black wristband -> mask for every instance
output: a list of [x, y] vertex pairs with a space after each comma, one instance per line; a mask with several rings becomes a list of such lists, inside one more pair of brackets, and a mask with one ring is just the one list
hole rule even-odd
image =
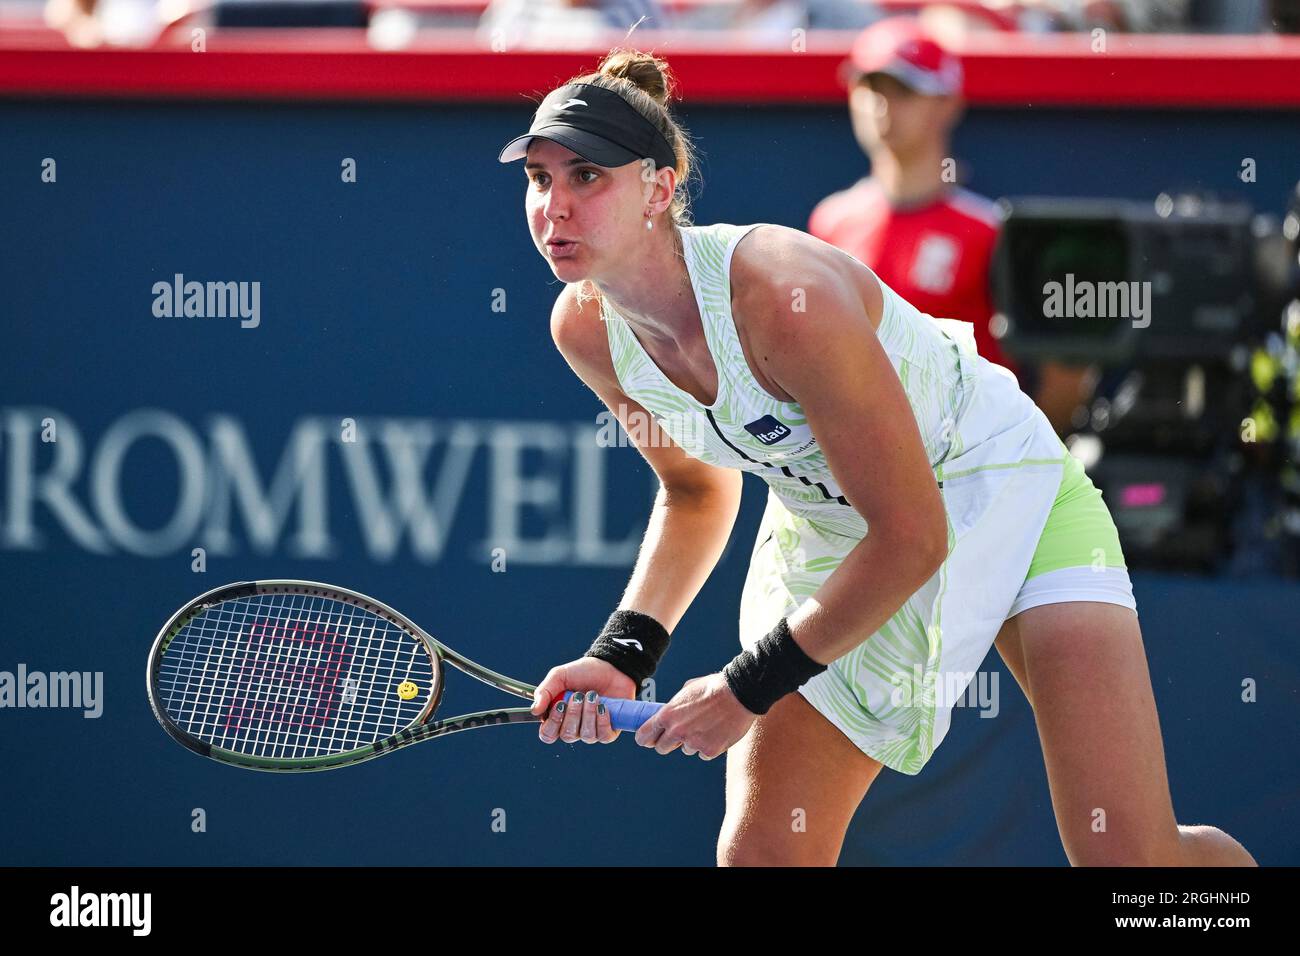
[[584, 656], [590, 656], [607, 661], [634, 681], [638, 694], [644, 681], [653, 674], [670, 643], [670, 634], [659, 621], [639, 611], [624, 609], [613, 612], [596, 640]]
[[743, 651], [724, 668], [723, 673], [729, 687], [741, 704], [754, 714], [764, 714], [782, 697], [792, 692], [813, 677], [826, 670], [827, 666], [812, 660], [794, 640], [785, 617], [770, 632], [758, 641], [753, 652]]

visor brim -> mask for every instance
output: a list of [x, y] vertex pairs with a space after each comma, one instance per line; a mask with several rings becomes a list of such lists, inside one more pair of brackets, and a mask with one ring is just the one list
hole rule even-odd
[[571, 150], [594, 164], [610, 168], [619, 167], [641, 159], [636, 153], [592, 133], [566, 126], [532, 131], [514, 138], [505, 145], [499, 155], [499, 162], [504, 163], [512, 162], [526, 157], [529, 145], [534, 138], [546, 139]]

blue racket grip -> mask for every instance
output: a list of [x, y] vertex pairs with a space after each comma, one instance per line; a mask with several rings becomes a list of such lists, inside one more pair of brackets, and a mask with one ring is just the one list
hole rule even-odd
[[630, 699], [600, 697], [599, 701], [604, 704], [609, 714], [612, 728], [621, 731], [636, 731], [643, 723], [664, 706], [662, 703]]
[[661, 703], [640, 700], [611, 698], [601, 698], [609, 713], [613, 729], [623, 731], [636, 731], [647, 720], [665, 706]]

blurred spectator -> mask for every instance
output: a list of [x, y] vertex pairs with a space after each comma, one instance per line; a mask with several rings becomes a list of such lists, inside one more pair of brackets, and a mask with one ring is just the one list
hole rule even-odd
[[594, 42], [604, 42], [612, 31], [625, 35], [634, 28], [641, 30], [663, 29], [671, 25], [657, 0], [491, 0], [479, 23], [479, 41], [495, 50], [503, 51], [521, 47], [550, 48], [581, 47]]
[[71, 45], [79, 47], [92, 47], [104, 44], [127, 46], [147, 45], [157, 38], [165, 23], [159, 4], [151, 0], [47, 0], [44, 16], [47, 25], [62, 32]]
[[369, 13], [365, 0], [48, 0], [45, 10], [46, 24], [62, 31], [72, 45], [86, 47], [104, 44], [116, 46], [146, 46], [155, 42], [168, 25], [184, 17], [205, 26], [228, 27], [337, 27], [360, 28], [367, 24]]
[[1021, 8], [1028, 11], [1036, 8], [1049, 15], [1055, 29], [1069, 31], [1089, 31], [1096, 28], [1135, 33], [1166, 32], [1179, 33], [1191, 31], [1191, 14], [1192, 0], [1021, 0]]
[[1269, 0], [1269, 7], [1268, 14], [1273, 32], [1281, 34], [1291, 34], [1300, 33], [1300, 0]]
[[289, 28], [332, 27], [355, 28], [365, 27], [369, 19], [368, 6], [361, 0], [214, 0], [211, 7], [212, 22], [216, 27]]
[[750, 45], [769, 46], [789, 46], [794, 29], [859, 30], [880, 17], [879, 12], [869, 0], [734, 0], [730, 2], [700, 3], [682, 16], [680, 22], [683, 27], [704, 30], [727, 30], [731, 37]]
[[1268, 29], [1268, 11], [1270, 0], [1195, 0], [1192, 9], [1193, 24], [1199, 31], [1235, 34], [1259, 33]]
[[1005, 353], [989, 329], [993, 311], [989, 281], [990, 265], [1000, 223], [993, 203], [957, 185], [949, 134], [962, 115], [962, 66], [911, 18], [883, 20], [864, 31], [852, 47], [849, 104], [855, 137], [870, 159], [871, 175], [821, 201], [810, 216], [808, 232], [852, 254], [875, 271], [883, 281], [924, 313], [972, 322], [980, 355], [1013, 371], [1062, 434], [1094, 377], [1088, 371], [1046, 363], [1037, 369], [1019, 368]]

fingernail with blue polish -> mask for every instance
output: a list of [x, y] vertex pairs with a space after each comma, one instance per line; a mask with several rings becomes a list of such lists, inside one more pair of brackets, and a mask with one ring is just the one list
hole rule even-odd
[[597, 693], [593, 690], [587, 691], [586, 700], [587, 702], [592, 703], [596, 702], [598, 698]]

